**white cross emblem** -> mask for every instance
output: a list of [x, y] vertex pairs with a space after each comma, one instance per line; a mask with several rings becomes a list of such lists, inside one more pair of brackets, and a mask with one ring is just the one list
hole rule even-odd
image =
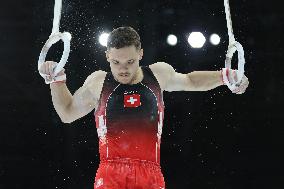
[[134, 97], [130, 97], [130, 99], [126, 101], [129, 102], [132, 104], [133, 104], [137, 101], [139, 100], [137, 99], [132, 98]]

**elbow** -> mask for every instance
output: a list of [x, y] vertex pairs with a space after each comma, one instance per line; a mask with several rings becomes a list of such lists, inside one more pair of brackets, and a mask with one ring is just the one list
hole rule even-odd
[[64, 111], [58, 112], [58, 114], [62, 122], [62, 123], [69, 124], [73, 122], [74, 120], [71, 115], [72, 115], [70, 111], [70, 108], [65, 108]]
[[61, 119], [62, 122], [66, 124], [70, 124], [75, 120], [69, 119], [68, 119], [64, 118], [66, 119]]
[[69, 124], [70, 124], [74, 121], [69, 120], [65, 120], [61, 119], [62, 123]]
[[74, 120], [65, 116], [59, 116], [62, 122], [62, 123], [69, 124], [73, 122]]

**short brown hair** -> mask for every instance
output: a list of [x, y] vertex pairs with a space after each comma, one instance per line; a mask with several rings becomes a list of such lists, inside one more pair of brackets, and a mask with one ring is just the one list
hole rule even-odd
[[134, 45], [137, 48], [135, 49], [140, 49], [141, 47], [140, 37], [138, 33], [131, 27], [120, 27], [115, 29], [110, 33], [110, 34], [108, 38], [107, 47], [108, 51], [111, 48], [115, 48], [117, 49]]

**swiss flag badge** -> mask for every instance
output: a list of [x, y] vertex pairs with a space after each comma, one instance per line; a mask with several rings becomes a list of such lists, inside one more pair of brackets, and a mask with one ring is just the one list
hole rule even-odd
[[141, 106], [140, 96], [139, 94], [135, 94], [127, 95], [125, 93], [124, 98], [124, 107], [137, 107]]

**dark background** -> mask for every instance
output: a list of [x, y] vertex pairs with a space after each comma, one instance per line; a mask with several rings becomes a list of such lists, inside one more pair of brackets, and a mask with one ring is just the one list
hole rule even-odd
[[[250, 86], [243, 95], [234, 95], [224, 86], [205, 92], [164, 92], [164, 99], [166, 107], [161, 150], [161, 164], [165, 179], [167, 189], [209, 188], [214, 189], [247, 189], [262, 188], [279, 189], [284, 187], [283, 159], [284, 113], [283, 109], [284, 101], [282, 97], [284, 85], [283, 72], [283, 33], [284, 9], [281, 5], [281, 1], [245, 0], [236, 0], [230, 2], [235, 38], [244, 46], [246, 62], [246, 74], [250, 81]], [[62, 124], [52, 105], [49, 87], [39, 75], [37, 69], [37, 60], [41, 49], [51, 32], [54, 0], [11, 0], [0, 2], [0, 79], [1, 83], [0, 110], [1, 121], [0, 128], [0, 189], [46, 189], [93, 189], [94, 177], [99, 164], [98, 140], [92, 113], [70, 124]], [[163, 1], [119, 0], [64, 0], [60, 31], [69, 31], [73, 36], [69, 61], [66, 66], [67, 84], [72, 93], [81, 86], [88, 75], [99, 69], [110, 71], [103, 52], [106, 49], [98, 44], [98, 35], [104, 31], [110, 32], [115, 27], [128, 25], [133, 27], [140, 33], [145, 55], [140, 65], [148, 65], [158, 61], [164, 61], [172, 65], [178, 72], [185, 73], [197, 70], [220, 70], [224, 65], [224, 60], [228, 42], [225, 14], [222, 0], [169, 0]], [[212, 33], [218, 33], [221, 37], [221, 44], [215, 47], [207, 41], [202, 49], [191, 49], [187, 43], [187, 35], [193, 31], [202, 31], [208, 39]], [[48, 54], [48, 60], [58, 60], [62, 52], [62, 43], [57, 43]], [[166, 44], [166, 38], [169, 33], [177, 35], [179, 39], [177, 46], [171, 47]]]

